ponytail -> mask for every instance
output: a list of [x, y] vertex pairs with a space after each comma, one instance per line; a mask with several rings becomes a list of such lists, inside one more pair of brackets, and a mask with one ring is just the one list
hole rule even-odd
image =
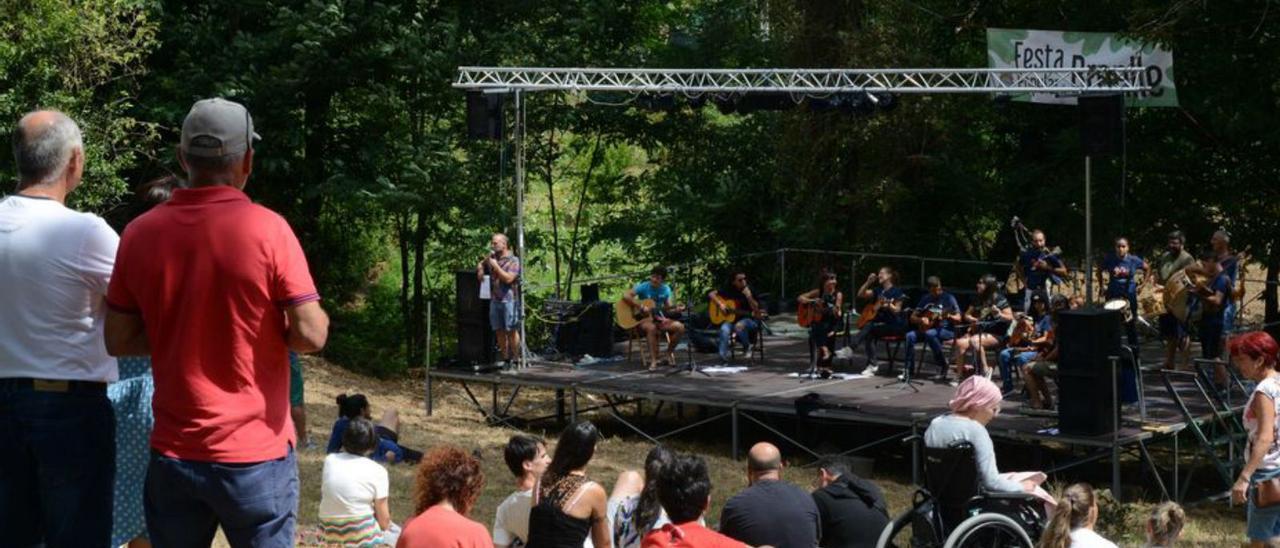
[[1039, 548], [1069, 548], [1071, 544], [1070, 534], [1074, 530], [1084, 526], [1088, 521], [1090, 512], [1096, 504], [1096, 499], [1092, 487], [1084, 483], [1076, 483], [1067, 488], [1059, 497], [1051, 519], [1038, 545]]
[[663, 473], [664, 469], [674, 461], [675, 454], [665, 446], [657, 445], [647, 455], [645, 465], [645, 484], [639, 498], [636, 509], [632, 515], [632, 523], [633, 529], [643, 535], [652, 529], [661, 514], [662, 508], [658, 498], [658, 482]]
[[1185, 523], [1186, 517], [1184, 510], [1175, 502], [1166, 502], [1153, 509], [1148, 521], [1150, 535], [1149, 544], [1161, 546], [1172, 546], [1180, 535]]
[[356, 394], [348, 396], [347, 394], [339, 394], [336, 399], [340, 417], [351, 419], [362, 417], [369, 404], [367, 398], [362, 394]]

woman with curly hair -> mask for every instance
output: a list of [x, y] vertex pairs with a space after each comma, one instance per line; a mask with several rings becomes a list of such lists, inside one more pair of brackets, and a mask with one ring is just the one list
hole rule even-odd
[[397, 548], [493, 548], [492, 541], [485, 526], [467, 517], [483, 488], [484, 478], [480, 462], [472, 455], [458, 448], [445, 446], [431, 450], [421, 460], [415, 480], [415, 516], [406, 523], [397, 543]]
[[588, 479], [584, 470], [592, 458], [600, 435], [593, 423], [584, 420], [573, 424], [562, 433], [557, 443], [551, 463], [543, 476], [535, 503], [530, 513], [529, 536], [526, 548], [579, 548], [590, 535], [594, 548], [612, 548], [611, 535], [606, 506], [606, 493], [601, 485]]

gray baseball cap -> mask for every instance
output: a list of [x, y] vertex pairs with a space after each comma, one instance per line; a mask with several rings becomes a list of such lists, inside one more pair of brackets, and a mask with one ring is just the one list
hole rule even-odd
[[238, 103], [219, 98], [199, 100], [194, 104], [185, 119], [182, 128], [180, 146], [184, 153], [192, 156], [219, 157], [242, 153], [251, 148], [251, 140], [257, 140], [261, 137], [254, 132], [252, 119], [246, 108]]

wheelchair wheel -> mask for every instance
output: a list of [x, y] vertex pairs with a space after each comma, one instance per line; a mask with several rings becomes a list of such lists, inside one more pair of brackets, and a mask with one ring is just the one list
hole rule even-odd
[[944, 548], [1011, 547], [1034, 548], [1033, 542], [1024, 530], [1012, 519], [1001, 514], [993, 513], [982, 513], [966, 520], [956, 527], [947, 540]]
[[[887, 524], [880, 535], [875, 548], [895, 548], [898, 546], [910, 546], [909, 541], [903, 541], [910, 538], [910, 532], [909, 530], [915, 510], [913, 509], [902, 513]], [[896, 537], [900, 537], [903, 531], [907, 531], [905, 539]]]

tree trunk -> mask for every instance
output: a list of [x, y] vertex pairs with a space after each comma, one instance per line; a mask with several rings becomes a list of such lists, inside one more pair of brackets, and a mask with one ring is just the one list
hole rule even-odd
[[1264, 322], [1267, 326], [1266, 331], [1275, 338], [1280, 339], [1280, 295], [1278, 295], [1278, 284], [1280, 284], [1280, 242], [1273, 242], [1266, 265], [1267, 271], [1265, 278], [1264, 297]]
[[415, 350], [413, 335], [413, 317], [410, 296], [410, 287], [411, 286], [409, 244], [412, 236], [409, 231], [410, 213], [397, 213], [396, 218], [400, 258], [401, 289], [400, 294], [400, 302], [405, 349], [407, 359], [415, 354]]
[[579, 238], [579, 230], [591, 178], [600, 160], [601, 142], [601, 136], [597, 134], [587, 170], [583, 177], [575, 216], [574, 216], [568, 256], [568, 270], [565, 291], [565, 299], [572, 299], [573, 281], [578, 270], [577, 249]]
[[561, 252], [559, 234], [558, 212], [554, 190], [554, 179], [553, 172], [556, 155], [555, 151], [554, 130], [549, 130], [548, 135], [548, 144], [546, 154], [546, 164], [544, 172], [545, 181], [548, 189], [548, 194], [552, 224], [552, 230], [553, 240], [552, 244], [555, 280], [555, 295], [557, 299], [561, 298]]

